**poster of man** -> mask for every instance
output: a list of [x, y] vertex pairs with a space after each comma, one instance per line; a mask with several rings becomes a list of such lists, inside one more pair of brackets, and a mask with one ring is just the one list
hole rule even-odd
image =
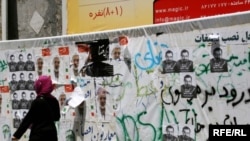
[[15, 54], [9, 54], [9, 57], [7, 58], [8, 62], [9, 71], [12, 72], [18, 71], [17, 70], [17, 65], [16, 58]]
[[83, 45], [78, 45], [74, 48], [75, 49], [71, 51], [74, 53], [71, 54], [70, 61], [70, 75], [72, 79], [76, 79], [76, 77], [80, 76], [84, 76], [86, 75], [79, 70], [84, 66], [84, 65], [87, 60], [88, 55], [89, 51], [88, 49], [80, 49], [80, 50], [77, 48], [89, 48]]
[[212, 73], [217, 72], [228, 72], [228, 65], [227, 60], [223, 58], [223, 51], [221, 47], [219, 46], [219, 42], [214, 42], [216, 41], [212, 42], [212, 54], [213, 58], [210, 59], [210, 68]]
[[33, 58], [33, 54], [31, 53], [27, 53], [26, 57], [27, 55], [27, 62], [26, 60], [24, 69], [27, 71], [35, 71], [35, 64]]
[[192, 50], [188, 49], [182, 49], [180, 52], [180, 59], [178, 61], [178, 71], [181, 72], [192, 72], [194, 71], [192, 57], [191, 59], [192, 55]]
[[10, 79], [11, 81], [9, 83], [10, 89], [12, 92], [18, 90], [18, 83], [17, 74], [16, 73], [18, 72], [13, 72], [15, 73], [10, 73]]
[[163, 125], [163, 136], [162, 141], [178, 141], [178, 128], [177, 124], [166, 124], [168, 125]]
[[31, 72], [29, 72], [28, 75], [28, 80], [26, 82], [26, 87], [25, 85], [26, 89], [26, 90], [30, 90], [33, 91], [34, 89], [34, 81], [35, 83], [34, 74]]
[[32, 103], [35, 99], [36, 97], [36, 93], [34, 91], [30, 91], [29, 96], [30, 99], [28, 101], [28, 109], [30, 109]]
[[20, 101], [19, 96], [17, 92], [13, 92], [12, 95], [12, 99], [11, 97], [12, 103], [12, 109], [19, 109]]
[[118, 45], [115, 46], [111, 48], [110, 56], [110, 60], [119, 61], [125, 60], [123, 58], [122, 50], [120, 46]]
[[19, 74], [19, 78], [18, 83], [17, 90], [26, 90], [26, 72], [20, 72]]
[[25, 71], [25, 67], [26, 59], [24, 56], [25, 56], [25, 53], [22, 53], [22, 52], [18, 54], [18, 58], [17, 67], [17, 71]]
[[54, 47], [51, 49], [50, 50], [51, 56], [47, 56], [46, 58], [49, 62], [48, 70], [49, 74], [50, 75], [53, 82], [53, 83], [60, 84], [65, 84], [69, 82], [69, 69], [70, 65], [69, 60], [70, 62], [69, 50], [68, 46], [57, 46], [59, 47]]
[[20, 109], [29, 109], [29, 106], [28, 108], [29, 105], [28, 106], [29, 103], [27, 96], [28, 91], [20, 91], [21, 93], [20, 106], [19, 105]]
[[180, 129], [178, 137], [178, 141], [194, 141], [194, 127], [193, 125], [181, 124], [179, 126], [179, 131]]
[[166, 50], [164, 54], [164, 58], [165, 57], [161, 64], [160, 68], [160, 72], [163, 74], [168, 73], [177, 73], [178, 71], [178, 65], [176, 59], [177, 55], [176, 57], [176, 50], [173, 49], [169, 50], [171, 49], [167, 50]]
[[20, 110], [14, 110], [12, 111], [13, 113], [13, 126], [14, 128], [18, 128], [20, 126], [21, 122], [21, 115]]
[[100, 85], [99, 84], [96, 88], [96, 92], [95, 103], [96, 118], [101, 122], [111, 122], [114, 116], [114, 110], [112, 106], [112, 96], [110, 92], [109, 93], [109, 89]]
[[181, 78], [180, 82], [182, 82], [181, 89], [181, 97], [184, 98], [195, 98], [197, 97], [196, 84], [195, 78], [193, 73], [182, 73], [181, 75], [180, 73], [180, 78]]
[[128, 45], [129, 47], [130, 40], [129, 42], [129, 37], [124, 35], [118, 37], [120, 47], [122, 48], [123, 55], [124, 61], [128, 68], [131, 73], [131, 54]]
[[57, 55], [53, 55], [51, 59], [50, 66], [50, 74], [52, 81], [54, 81], [56, 83], [60, 84], [64, 84], [69, 81], [67, 79], [68, 73], [68, 71], [65, 71], [69, 69], [66, 67], [69, 67], [69, 63], [66, 58], [68, 57], [68, 56], [64, 58], [64, 57]]

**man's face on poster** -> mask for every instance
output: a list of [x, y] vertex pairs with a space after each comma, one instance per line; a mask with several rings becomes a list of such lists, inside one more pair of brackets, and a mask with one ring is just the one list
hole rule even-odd
[[74, 55], [72, 58], [73, 64], [73, 68], [77, 69], [79, 65], [79, 55]]
[[42, 58], [38, 58], [37, 60], [37, 64], [38, 70], [42, 70], [43, 66], [43, 59]]
[[189, 55], [188, 52], [182, 52], [181, 56], [183, 61], [185, 62], [186, 61], [189, 59]]
[[30, 99], [33, 100], [35, 99], [35, 94], [33, 93], [30, 94]]
[[12, 62], [16, 61], [15, 60], [15, 56], [13, 55], [11, 55], [10, 60]]
[[16, 80], [16, 74], [13, 74], [12, 76], [12, 80]]
[[29, 80], [33, 80], [33, 74], [29, 74]]
[[184, 129], [183, 132], [184, 137], [188, 138], [190, 135], [190, 129]]
[[184, 79], [185, 88], [186, 86], [187, 88], [191, 86], [192, 84], [192, 78], [190, 77], [187, 77], [185, 78]]
[[174, 133], [174, 129], [169, 127], [168, 127], [166, 131], [166, 132], [168, 135], [172, 135]]
[[22, 99], [26, 99], [26, 93], [24, 91], [22, 94]]
[[66, 98], [66, 95], [63, 93], [62, 93], [59, 98], [60, 104], [60, 106], [63, 106], [65, 102]]
[[214, 50], [214, 58], [216, 59], [220, 59], [222, 54], [222, 51], [218, 49]]
[[17, 100], [18, 96], [17, 97], [17, 93], [14, 93], [13, 95], [13, 99], [16, 100]]
[[24, 74], [22, 74], [24, 73], [20, 74], [20, 80], [24, 80]]
[[115, 49], [114, 47], [113, 54], [113, 59], [115, 60], [120, 59], [121, 51], [122, 50], [118, 47], [116, 47]]
[[21, 55], [23, 54], [19, 55], [19, 61], [23, 61], [23, 55]]
[[172, 61], [173, 59], [173, 53], [170, 52], [166, 53], [166, 57], [165, 55], [166, 61]]
[[14, 115], [16, 119], [19, 119], [20, 118], [17, 112], [16, 111]]
[[108, 93], [104, 88], [100, 88], [99, 92], [98, 93], [98, 98], [100, 105], [100, 106], [104, 107], [106, 104], [106, 94]]
[[58, 71], [60, 66], [60, 59], [57, 57], [55, 57], [54, 60], [53, 64], [54, 62], [54, 69]]
[[32, 55], [30, 54], [28, 54], [27, 59], [28, 61], [32, 61]]

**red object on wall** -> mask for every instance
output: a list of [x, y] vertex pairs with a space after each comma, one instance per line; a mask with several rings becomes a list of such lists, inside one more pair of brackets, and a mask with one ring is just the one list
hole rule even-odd
[[10, 89], [9, 91], [9, 86], [0, 86], [0, 92], [3, 93], [9, 93]]

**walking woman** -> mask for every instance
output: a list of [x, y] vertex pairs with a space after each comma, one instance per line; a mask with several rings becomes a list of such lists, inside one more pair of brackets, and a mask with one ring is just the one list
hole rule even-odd
[[59, 103], [57, 99], [53, 96], [52, 97], [51, 93], [53, 90], [53, 86], [51, 78], [49, 76], [41, 75], [43, 76], [39, 76], [38, 80], [35, 81], [34, 87], [37, 94], [37, 95], [36, 99], [32, 102], [31, 106], [27, 114], [24, 118], [22, 122], [19, 127], [13, 135], [12, 140], [12, 141], [16, 141], [19, 140], [29, 127], [31, 129], [29, 137], [29, 141], [57, 141], [58, 139], [57, 134], [57, 130], [55, 125], [55, 121], [59, 121], [60, 117], [60, 112]]

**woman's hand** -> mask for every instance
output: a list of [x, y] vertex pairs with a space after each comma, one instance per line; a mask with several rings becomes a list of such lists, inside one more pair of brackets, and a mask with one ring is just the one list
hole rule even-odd
[[12, 137], [12, 141], [18, 141], [18, 139], [16, 137]]

